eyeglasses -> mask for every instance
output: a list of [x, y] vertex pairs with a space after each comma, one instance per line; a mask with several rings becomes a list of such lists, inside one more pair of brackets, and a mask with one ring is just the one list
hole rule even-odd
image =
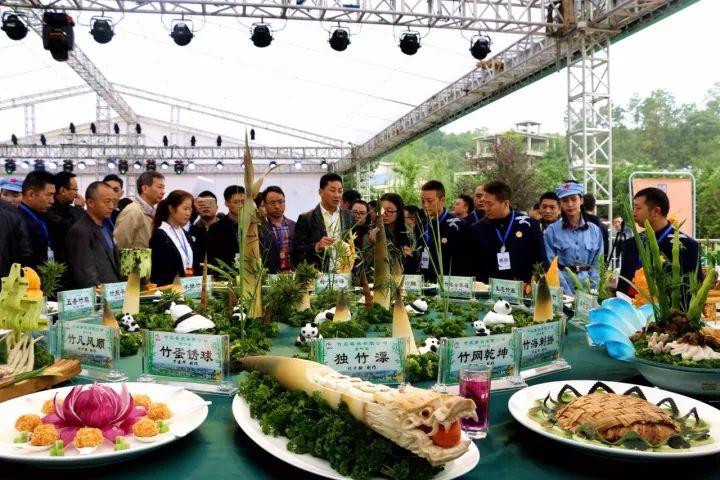
[[352, 214], [355, 216], [362, 216], [367, 215], [367, 213], [363, 211], [359, 211], [351, 210]]
[[390, 210], [386, 209], [383, 211], [383, 215], [393, 215], [397, 213], [399, 211], [395, 210]]
[[285, 200], [278, 200], [274, 201], [266, 202], [266, 205], [271, 206], [280, 206], [285, 204], [286, 203]]

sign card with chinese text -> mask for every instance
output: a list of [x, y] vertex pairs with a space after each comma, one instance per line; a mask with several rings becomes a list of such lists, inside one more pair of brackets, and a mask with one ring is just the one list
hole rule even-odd
[[69, 320], [83, 318], [91, 316], [94, 312], [95, 304], [96, 300], [95, 295], [95, 289], [91, 287], [83, 289], [71, 290], [62, 291], [58, 293], [58, 308], [59, 318]]
[[171, 377], [181, 379], [190, 383], [219, 383], [224, 382], [228, 373], [228, 359], [229, 339], [227, 335], [184, 334], [175, 332], [145, 331], [145, 340], [143, 348], [143, 376], [150, 376]]
[[[184, 293], [182, 294], [187, 298], [200, 298], [202, 290], [202, 276], [195, 276], [191, 277], [180, 277], [180, 283]], [[207, 275], [207, 293], [209, 296], [212, 292], [212, 275]]]
[[578, 321], [586, 322], [590, 319], [588, 317], [588, 312], [593, 309], [598, 307], [598, 300], [596, 295], [592, 295], [581, 291], [576, 291], [574, 315], [574, 319]]
[[[563, 291], [562, 287], [549, 287], [552, 304], [553, 312], [556, 314], [563, 314]], [[536, 301], [537, 293], [537, 285], [536, 283], [532, 285], [532, 306], [534, 307]]]
[[315, 292], [320, 292], [328, 289], [335, 290], [345, 290], [351, 288], [351, 273], [323, 273], [320, 277], [315, 280]]
[[[99, 324], [99, 319], [75, 320], [60, 319], [59, 338], [58, 342], [60, 357], [79, 360], [83, 369], [81, 375], [113, 381], [124, 380], [128, 378], [116, 369], [119, 356], [119, 329], [105, 326]], [[95, 374], [94, 370], [109, 370], [112, 374], [105, 372]]]
[[474, 279], [473, 277], [455, 276], [445, 276], [443, 279], [444, 287], [451, 297], [458, 298], [464, 298], [469, 299], [473, 298], [473, 287]]
[[102, 295], [112, 310], [122, 310], [127, 282], [118, 282], [116, 283], [109, 283], [103, 284]]
[[521, 371], [548, 364], [560, 359], [562, 354], [562, 335], [564, 327], [562, 321], [554, 321], [515, 329], [520, 335], [520, 355], [521, 359], [520, 363]]
[[312, 342], [312, 354], [317, 362], [326, 365], [343, 374], [364, 379], [376, 383], [400, 383], [404, 381], [404, 376], [406, 339], [399, 337], [379, 337], [377, 338], [366, 338], [322, 339]]
[[406, 292], [411, 293], [422, 293], [422, 289], [424, 285], [423, 275], [404, 275], [404, 288]]
[[523, 303], [523, 285], [522, 281], [508, 280], [490, 278], [490, 295], [491, 299], [496, 300], [501, 298], [511, 303]]
[[439, 373], [439, 383], [443, 385], [454, 385], [459, 383], [459, 375], [461, 367], [468, 367], [486, 365], [492, 368], [492, 381], [504, 378], [519, 377], [519, 364], [520, 358], [518, 350], [517, 333], [484, 336], [476, 336], [450, 339], [442, 338], [438, 354], [441, 361], [441, 369]]

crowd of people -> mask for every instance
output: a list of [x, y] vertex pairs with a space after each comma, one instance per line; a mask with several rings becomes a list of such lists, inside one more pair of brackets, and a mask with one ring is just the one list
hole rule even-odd
[[[511, 187], [497, 179], [478, 186], [473, 193], [448, 200], [442, 182], [429, 180], [420, 187], [420, 205], [408, 205], [397, 193], [386, 193], [378, 199], [364, 200], [356, 190], [344, 190], [341, 176], [330, 172], [320, 178], [317, 205], [294, 220], [286, 217], [286, 197], [280, 186], [269, 186], [253, 200], [258, 208], [258, 232], [264, 267], [272, 274], [291, 270], [301, 262], [308, 262], [327, 272], [336, 268], [338, 242], [353, 242], [358, 253], [354, 268], [372, 272], [374, 243], [382, 227], [390, 250], [407, 274], [421, 274], [432, 283], [439, 274], [469, 276], [487, 284], [490, 278], [511, 279], [529, 282], [538, 263], [546, 267], [557, 256], [564, 293], [571, 295], [575, 288], [568, 271], [597, 289], [601, 259], [621, 259], [622, 275], [619, 290], [626, 292], [633, 274], [640, 264], [636, 243], [621, 217], [612, 220], [615, 241], [609, 249], [608, 227], [594, 214], [595, 199], [584, 192], [582, 185], [570, 179], [544, 195], [527, 212], [513, 207]], [[238, 222], [246, 200], [244, 187], [232, 184], [222, 192], [227, 214], [220, 213], [217, 194], [207, 190], [195, 196], [179, 189], [166, 194], [165, 176], [155, 171], [144, 172], [137, 177], [137, 196], [133, 199], [124, 198], [124, 181], [114, 173], [89, 185], [82, 197], [74, 173], [33, 171], [24, 178], [10, 177], [0, 184], [0, 276], [5, 276], [14, 262], [35, 268], [48, 260], [63, 261], [68, 268], [62, 282], [63, 288], [82, 288], [120, 281], [119, 253], [122, 248], [151, 248], [152, 254], [151, 282], [161, 285], [170, 284], [176, 276], [199, 275], [203, 261], [220, 266], [233, 265], [239, 250]], [[655, 231], [662, 251], [670, 255], [673, 226], [668, 220], [669, 200], [663, 191], [649, 187], [634, 194], [633, 220], [642, 226], [647, 219]], [[694, 271], [698, 263], [698, 242], [681, 234], [683, 273]]]

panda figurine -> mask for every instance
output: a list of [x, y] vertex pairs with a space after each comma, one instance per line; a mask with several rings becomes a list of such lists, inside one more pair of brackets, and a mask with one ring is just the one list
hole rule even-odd
[[484, 322], [485, 321], [479, 320], [477, 320], [473, 322], [473, 329], [475, 333], [475, 335], [480, 336], [487, 336], [492, 335], [490, 331]]
[[427, 311], [428, 307], [427, 302], [422, 299], [417, 299], [406, 306], [406, 310], [409, 314], [413, 314], [422, 315]]
[[233, 314], [232, 312], [231, 319], [232, 323], [238, 323], [243, 321], [247, 318], [243, 311], [241, 306], [240, 305], [236, 305], [233, 309]]
[[196, 313], [188, 306], [184, 304], [178, 304], [172, 302], [168, 311], [174, 321], [175, 333], [190, 333], [201, 330], [214, 330], [216, 326], [211, 320]]
[[327, 321], [331, 321], [334, 319], [335, 309], [337, 307], [332, 307], [332, 308], [321, 312], [317, 314], [315, 318], [313, 323], [317, 324], [318, 326]]
[[317, 324], [313, 322], [307, 323], [300, 329], [300, 332], [295, 342], [296, 347], [306, 343], [307, 341], [317, 339], [323, 339], [322, 335], [319, 333], [319, 329]]
[[140, 326], [136, 322], [134, 318], [131, 314], [124, 314], [121, 318], [119, 323], [126, 332], [135, 332], [140, 330]]
[[430, 352], [436, 353], [439, 348], [440, 344], [439, 340], [435, 336], [430, 336], [425, 339], [418, 348], [419, 354], [424, 354]]
[[512, 308], [507, 301], [500, 299], [494, 304], [492, 311], [487, 313], [483, 320], [486, 325], [502, 325], [515, 324], [514, 319], [511, 314]]

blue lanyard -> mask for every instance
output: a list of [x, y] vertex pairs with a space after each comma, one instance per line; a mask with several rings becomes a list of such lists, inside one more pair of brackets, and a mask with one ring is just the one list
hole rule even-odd
[[[424, 233], [425, 239], [428, 244], [431, 242], [430, 233], [430, 224], [433, 220], [429, 217], [425, 225], [425, 229]], [[444, 210], [438, 221], [438, 224], [442, 224], [442, 223], [447, 216], [449, 211], [445, 210]]]
[[187, 246], [187, 241], [183, 232], [183, 238], [181, 239], [176, 230], [171, 225], [171, 228], [175, 236], [180, 244], [182, 249], [185, 254], [186, 259], [189, 261], [189, 254]]
[[475, 221], [475, 222], [479, 221], [479, 216], [478, 218], [477, 210], [474, 210], [472, 216], [473, 214], [473, 217]]
[[[665, 228], [661, 234], [657, 239], [658, 246], [669, 234], [670, 234], [673, 229], [672, 223]], [[641, 241], [644, 246], [645, 244], [645, 238], [641, 236]], [[638, 262], [641, 263], [641, 257], [642, 256], [638, 255]]]
[[43, 221], [34, 214], [32, 210], [23, 203], [21, 203], [20, 208], [24, 211], [39, 225], [44, 238], [46, 242], [49, 242], [49, 235], [47, 227], [44, 221]]
[[109, 224], [111, 232], [114, 231], [115, 225], [111, 218], [107, 218], [105, 221]]
[[501, 249], [501, 253], [505, 252], [505, 244], [512, 228], [513, 223], [515, 218], [515, 211], [512, 211], [511, 218], [506, 230], [504, 236], [501, 235], [500, 231], [496, 226], [496, 232], [497, 236], [500, 241], [502, 246]]
[[276, 238], [276, 242], [278, 246], [279, 251], [282, 252], [282, 250], [284, 239], [283, 227], [287, 227], [287, 221], [284, 217], [281, 226], [277, 227], [274, 223], [270, 222], [274, 234]]

